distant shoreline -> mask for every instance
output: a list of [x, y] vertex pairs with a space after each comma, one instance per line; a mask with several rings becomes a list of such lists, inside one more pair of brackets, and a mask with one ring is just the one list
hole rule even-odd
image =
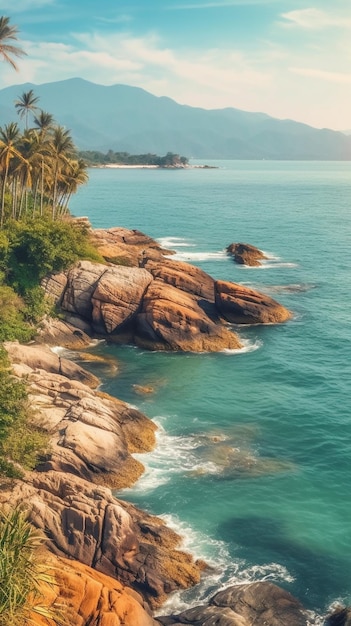
[[205, 165], [175, 165], [164, 166], [160, 165], [134, 164], [118, 164], [108, 163], [110, 164], [105, 164], [89, 165], [88, 167], [96, 168], [101, 169], [170, 169], [174, 170], [191, 169], [219, 169], [215, 166]]

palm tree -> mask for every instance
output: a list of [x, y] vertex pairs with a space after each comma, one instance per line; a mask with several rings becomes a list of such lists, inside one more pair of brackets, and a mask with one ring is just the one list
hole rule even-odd
[[27, 54], [20, 48], [8, 42], [17, 41], [17, 36], [18, 30], [16, 26], [9, 25], [10, 20], [8, 17], [0, 16], [0, 58], [8, 63], [16, 70], [18, 70], [16, 63], [12, 57], [21, 57]]
[[75, 147], [69, 130], [66, 129], [61, 126], [58, 126], [53, 129], [53, 133], [49, 143], [49, 157], [52, 162], [52, 170], [53, 174], [52, 179], [52, 218], [55, 219], [56, 215], [57, 203], [58, 183], [59, 179], [60, 169], [64, 165], [68, 163], [70, 158], [75, 155]]
[[35, 104], [39, 101], [39, 97], [35, 96], [32, 89], [27, 92], [23, 92], [17, 101], [15, 101], [15, 107], [21, 119], [24, 117], [25, 119], [25, 125], [26, 131], [28, 128], [28, 118], [29, 112], [35, 113], [39, 109]]
[[38, 131], [41, 138], [47, 135], [48, 131], [53, 127], [54, 118], [53, 115], [40, 109], [40, 113], [34, 117], [34, 124]]
[[5, 209], [5, 196], [8, 180], [9, 171], [11, 159], [16, 157], [22, 162], [24, 159], [17, 147], [18, 142], [20, 138], [20, 130], [17, 123], [11, 122], [3, 128], [0, 128], [0, 169], [2, 180], [1, 205], [0, 228], [2, 228], [4, 223]]
[[43, 216], [44, 202], [44, 182], [46, 165], [44, 155], [48, 144], [50, 132], [53, 128], [54, 116], [51, 114], [42, 110], [34, 119], [34, 124], [37, 130], [38, 146], [38, 151], [41, 156], [40, 170], [40, 174], [37, 179], [34, 202], [34, 211], [35, 209], [37, 192], [40, 192], [40, 215]]
[[59, 185], [59, 189], [61, 193], [60, 204], [60, 215], [64, 215], [68, 213], [68, 204], [72, 196], [77, 190], [79, 186], [88, 182], [89, 177], [87, 171], [87, 163], [82, 159], [75, 160], [71, 159], [62, 167]]

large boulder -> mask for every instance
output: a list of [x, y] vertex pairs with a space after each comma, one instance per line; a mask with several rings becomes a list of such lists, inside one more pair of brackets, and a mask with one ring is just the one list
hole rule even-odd
[[171, 285], [186, 292], [213, 302], [214, 300], [214, 279], [209, 275], [198, 267], [182, 262], [171, 259], [155, 257], [152, 253], [148, 255], [144, 254], [143, 266], [156, 278], [167, 284]]
[[215, 316], [214, 307], [210, 307], [208, 301], [203, 302], [192, 295], [156, 279], [151, 284], [144, 297], [142, 312], [138, 315], [135, 342], [142, 347], [154, 350], [175, 350], [200, 352], [205, 351], [216, 351], [240, 348], [241, 344], [235, 334], [209, 316], [208, 312]]
[[88, 386], [94, 388], [98, 386], [100, 382], [98, 378], [77, 364], [55, 352], [46, 346], [33, 344], [25, 345], [14, 342], [5, 342], [4, 346], [10, 358], [12, 364], [20, 364], [23, 366], [27, 366], [32, 370], [42, 372], [43, 377], [47, 373], [58, 374], [71, 380], [79, 381]]
[[143, 465], [131, 454], [151, 451], [155, 444], [155, 424], [140, 412], [121, 401], [106, 394], [94, 391], [79, 381], [70, 380], [59, 374], [33, 369], [22, 364], [13, 364], [14, 372], [19, 376], [24, 376], [28, 389], [33, 423], [49, 434], [49, 451], [37, 469], [41, 471], [55, 470], [68, 472], [98, 484], [104, 484], [116, 488], [130, 487], [144, 471]]
[[[43, 604], [61, 617], [65, 624], [69, 624], [77, 626], [136, 626], [159, 626], [159, 623], [152, 618], [148, 609], [144, 604], [142, 597], [136, 592], [120, 583], [116, 580], [78, 562], [48, 554], [45, 560], [46, 566], [51, 570], [55, 581], [54, 585], [42, 585], [40, 590], [44, 597]], [[49, 621], [45, 618], [33, 613], [30, 621], [37, 626], [49, 626]]]
[[143, 596], [153, 608], [160, 605], [171, 592], [189, 587], [199, 582], [204, 563], [195, 563], [189, 554], [179, 550], [180, 538], [175, 532], [168, 528], [162, 520], [141, 511], [132, 505], [114, 498], [109, 489], [97, 486], [77, 477], [59, 472], [51, 471], [43, 473], [30, 473], [24, 481], [10, 482], [7, 487], [3, 484], [0, 493], [0, 504], [23, 505], [28, 504], [29, 519], [34, 526], [42, 530], [48, 538], [48, 548], [56, 554], [74, 559], [120, 581], [124, 585], [131, 587]]
[[65, 290], [67, 285], [67, 272], [55, 272], [50, 274], [42, 280], [41, 285], [44, 290], [47, 297], [53, 304], [60, 304]]
[[107, 269], [101, 276], [91, 297], [92, 307], [93, 305], [92, 315], [93, 325], [96, 330], [111, 334], [131, 321], [140, 308], [143, 296], [147, 288], [153, 279], [152, 275], [144, 269], [131, 267], [115, 266]]
[[73, 350], [85, 348], [91, 344], [91, 336], [84, 331], [91, 332], [91, 327], [88, 325], [80, 323], [80, 318], [76, 318], [74, 324], [59, 319], [54, 317], [45, 316], [41, 322], [35, 339], [36, 343], [43, 343], [52, 346], [58, 346], [68, 348]]
[[249, 584], [237, 585], [220, 592], [211, 599], [208, 606], [198, 606], [187, 610], [177, 615], [158, 618], [163, 626], [168, 626], [184, 624], [199, 626], [265, 626], [306, 626], [310, 623], [308, 613], [297, 599], [288, 592], [269, 582], [258, 582]]
[[100, 278], [107, 269], [106, 265], [95, 263], [88, 261], [79, 261], [68, 273], [67, 284], [62, 301], [62, 308], [66, 311], [76, 314], [90, 321], [91, 320], [93, 307], [91, 299]]
[[215, 281], [215, 299], [216, 305], [222, 316], [230, 323], [245, 324], [273, 324], [283, 322], [291, 318], [291, 313], [282, 305], [273, 299], [261, 293], [238, 284], [219, 280]]
[[169, 254], [171, 251], [164, 250], [154, 239], [137, 230], [131, 230], [120, 227], [105, 229], [94, 229], [92, 232], [92, 241], [102, 256], [109, 262], [116, 263], [120, 263], [131, 266], [138, 266], [144, 252], [152, 250], [154, 254], [161, 256], [165, 253]]
[[235, 262], [239, 264], [250, 266], [261, 266], [261, 261], [267, 258], [261, 250], [254, 246], [250, 244], [244, 243], [231, 243], [227, 248], [228, 254], [232, 255]]

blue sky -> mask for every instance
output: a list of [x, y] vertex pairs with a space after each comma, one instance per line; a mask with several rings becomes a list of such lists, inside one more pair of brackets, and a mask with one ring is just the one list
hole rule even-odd
[[0, 14], [9, 16], [12, 23], [18, 26], [21, 46], [29, 55], [19, 61], [20, 72], [15, 72], [3, 62], [0, 68], [0, 87], [28, 82], [39, 84], [78, 76], [103, 85], [121, 83], [141, 87], [156, 95], [166, 95], [180, 103], [207, 108], [235, 107], [249, 111], [261, 111], [279, 118], [290, 118], [318, 127], [351, 129], [351, 0], [218, 0], [1, 0]]

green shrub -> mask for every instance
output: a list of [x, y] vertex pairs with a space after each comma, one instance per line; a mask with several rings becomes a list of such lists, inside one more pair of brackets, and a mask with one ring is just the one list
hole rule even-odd
[[31, 413], [28, 408], [26, 387], [24, 383], [16, 379], [11, 373], [9, 362], [6, 351], [0, 347], [0, 474], [9, 477], [21, 477], [21, 468], [30, 470], [36, 466], [39, 459], [48, 449], [48, 435], [33, 425], [31, 419]]
[[[64, 270], [79, 259], [86, 258], [96, 261], [102, 261], [102, 257], [96, 251], [91, 244], [87, 230], [82, 226], [71, 221], [58, 221], [54, 222], [48, 219], [38, 219], [29, 221], [15, 222], [8, 222], [6, 229], [6, 236], [8, 240], [8, 248], [6, 253], [6, 241], [3, 245], [3, 251], [2, 255], [5, 259], [8, 275], [8, 282], [22, 295], [40, 284], [41, 279], [50, 272]], [[0, 243], [0, 260], [1, 258], [1, 241]]]
[[35, 328], [26, 321], [26, 307], [23, 299], [19, 297], [11, 287], [3, 285], [0, 285], [0, 342], [17, 340], [21, 342], [27, 342], [35, 335]]

